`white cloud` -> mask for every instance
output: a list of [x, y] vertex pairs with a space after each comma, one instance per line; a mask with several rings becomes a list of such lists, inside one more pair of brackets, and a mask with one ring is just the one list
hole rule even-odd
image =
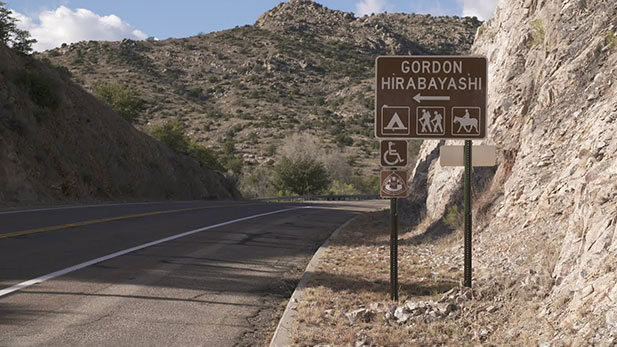
[[72, 43], [84, 40], [105, 40], [114, 41], [126, 38], [135, 39], [145, 39], [148, 35], [135, 28], [115, 15], [101, 16], [87, 9], [80, 9], [72, 10], [64, 6], [60, 6], [55, 10], [41, 12], [34, 18], [13, 11], [13, 16], [18, 20], [17, 25], [20, 29], [28, 30], [33, 38], [38, 41], [33, 47], [36, 52], [57, 47], [64, 43]]
[[462, 6], [463, 10], [462, 15], [465, 16], [475, 16], [482, 20], [486, 20], [492, 17], [494, 13], [495, 8], [497, 4], [498, 0], [456, 0]]
[[356, 15], [359, 16], [369, 15], [373, 13], [378, 13], [382, 12], [391, 8], [392, 6], [387, 3], [387, 0], [363, 0], [356, 4]]

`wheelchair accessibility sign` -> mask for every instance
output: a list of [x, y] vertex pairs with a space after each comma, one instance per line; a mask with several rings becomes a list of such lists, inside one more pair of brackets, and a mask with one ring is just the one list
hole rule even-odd
[[386, 140], [380, 142], [380, 161], [381, 167], [388, 168], [402, 168], [407, 166], [408, 162], [407, 141], [403, 140]]

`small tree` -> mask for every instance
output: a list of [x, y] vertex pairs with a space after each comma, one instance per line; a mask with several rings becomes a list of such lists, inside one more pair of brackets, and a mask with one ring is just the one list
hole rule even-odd
[[0, 42], [12, 48], [16, 51], [23, 54], [30, 54], [32, 51], [32, 45], [37, 42], [36, 40], [31, 38], [29, 32], [24, 30], [18, 29], [16, 25], [16, 19], [10, 15], [13, 13], [5, 7], [5, 3], [0, 1]]
[[95, 95], [100, 99], [111, 106], [114, 111], [116, 112], [129, 122], [135, 121], [140, 115], [143, 108], [144, 101], [140, 97], [137, 91], [134, 90], [117, 83], [111, 83], [104, 82], [100, 83], [96, 83], [93, 88]]
[[294, 160], [285, 157], [275, 166], [274, 171], [275, 175], [273, 185], [280, 191], [288, 191], [299, 195], [312, 194], [316, 194], [325, 190], [328, 186], [330, 182], [329, 176], [323, 164], [314, 159], [305, 157]]

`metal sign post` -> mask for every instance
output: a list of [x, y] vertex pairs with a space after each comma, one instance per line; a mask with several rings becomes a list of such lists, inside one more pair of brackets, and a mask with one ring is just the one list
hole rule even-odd
[[472, 163], [472, 140], [466, 140], [464, 147], [464, 216], [465, 220], [464, 231], [464, 284], [467, 288], [472, 286], [472, 228], [471, 185]]
[[398, 301], [398, 224], [397, 226], [398, 219], [397, 198], [391, 198], [391, 226], [390, 259], [390, 272], [391, 294], [391, 300]]
[[397, 170], [407, 165], [407, 141], [394, 141], [390, 140], [381, 142], [380, 157], [381, 165], [385, 170], [381, 171], [380, 178], [380, 194], [382, 198], [389, 198], [391, 203], [390, 210], [391, 220], [390, 259], [390, 296], [392, 301], [398, 301], [398, 211], [397, 206], [398, 198], [405, 198], [408, 194], [408, 179], [407, 170]]

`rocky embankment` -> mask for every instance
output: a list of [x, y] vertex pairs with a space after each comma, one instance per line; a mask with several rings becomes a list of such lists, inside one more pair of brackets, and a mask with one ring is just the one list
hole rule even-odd
[[137, 130], [104, 104], [72, 82], [66, 70], [53, 68], [31, 57], [19, 56], [5, 46], [0, 45], [0, 205], [37, 204], [64, 201], [196, 199], [230, 199], [240, 197], [232, 184], [220, 173], [204, 169], [193, 159], [172, 151], [164, 145]]
[[[511, 320], [502, 327], [500, 336], [511, 341], [529, 342], [522, 332], [533, 332], [533, 340], [539, 343], [612, 344], [617, 336], [617, 165], [617, 88], [617, 6], [613, 1], [545, 0], [501, 1], [493, 18], [480, 27], [472, 52], [489, 58], [488, 143], [498, 147], [498, 167], [494, 170], [475, 170], [475, 283], [493, 283], [508, 289], [508, 301], [520, 303]], [[441, 168], [438, 162], [438, 143], [428, 140], [423, 147], [413, 178], [417, 193], [414, 198], [425, 203], [427, 217], [438, 223], [449, 207], [461, 203], [462, 168]]]

